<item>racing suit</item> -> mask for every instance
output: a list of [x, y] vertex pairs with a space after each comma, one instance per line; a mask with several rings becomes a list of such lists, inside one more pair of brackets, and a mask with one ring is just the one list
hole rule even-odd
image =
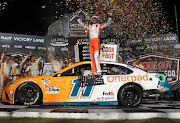
[[[3, 53], [1, 59], [2, 57], [1, 66], [1, 83], [0, 87], [1, 85], [0, 89], [2, 90], [2, 88], [6, 86], [10, 80], [9, 78], [12, 66], [11, 65], [10, 61], [7, 61], [5, 60], [6, 52]], [[0, 92], [0, 96], [1, 94], [3, 92]]]
[[39, 75], [40, 73], [39, 68], [39, 64], [43, 57], [38, 58], [35, 62], [30, 62], [32, 63], [28, 66], [27, 67], [25, 71], [27, 74], [28, 72], [30, 76], [32, 76]]
[[63, 63], [61, 61], [52, 59], [51, 56], [52, 58], [52, 54], [50, 54], [49, 59], [50, 62], [54, 73], [55, 73], [61, 70], [63, 65]]
[[90, 40], [89, 41], [89, 50], [91, 58], [91, 62], [92, 72], [94, 73], [98, 72], [96, 73], [101, 73], [101, 70], [99, 61], [99, 57], [100, 43], [100, 39], [101, 29], [102, 29], [109, 26], [111, 23], [112, 18], [111, 20], [110, 16], [107, 22], [108, 23], [100, 24], [96, 24], [88, 25], [84, 23], [78, 18], [77, 20], [80, 25], [81, 26], [85, 29], [88, 30]]
[[13, 80], [15, 80], [21, 77], [21, 73], [23, 66], [27, 59], [28, 59], [29, 55], [27, 55], [23, 60], [23, 62], [22, 60], [20, 64], [19, 64], [15, 62], [12, 63], [12, 69], [13, 67], [12, 72], [13, 76]]

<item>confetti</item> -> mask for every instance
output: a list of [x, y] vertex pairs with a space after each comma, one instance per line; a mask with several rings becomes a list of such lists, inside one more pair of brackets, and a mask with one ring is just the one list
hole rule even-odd
[[113, 10], [113, 20], [114, 22], [108, 30], [108, 35], [112, 35], [118, 38], [119, 37], [134, 38], [141, 37], [145, 37], [151, 35], [165, 34], [169, 32], [169, 29], [172, 29], [171, 25], [168, 21], [168, 19], [165, 12], [163, 12], [163, 9], [161, 3], [156, 1], [150, 0], [102, 0], [104, 1], [98, 0], [72, 0], [70, 1], [66, 1], [66, 6], [69, 12], [70, 11], [75, 11], [79, 8], [82, 8], [88, 15], [93, 14], [97, 14], [103, 16], [103, 18], [101, 18], [101, 22], [105, 22], [109, 11]]

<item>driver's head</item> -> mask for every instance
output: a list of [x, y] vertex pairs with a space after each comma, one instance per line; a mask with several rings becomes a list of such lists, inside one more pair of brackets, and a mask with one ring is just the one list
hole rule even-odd
[[96, 24], [98, 20], [98, 17], [96, 16], [92, 16], [91, 18], [92, 24]]
[[59, 60], [60, 59], [60, 55], [58, 54], [56, 54], [55, 59], [55, 60]]
[[35, 56], [33, 55], [30, 57], [31, 61], [35, 61]]
[[11, 57], [11, 55], [6, 55], [6, 60], [9, 61]]
[[19, 58], [19, 56], [15, 56], [14, 58], [14, 62], [18, 62]]

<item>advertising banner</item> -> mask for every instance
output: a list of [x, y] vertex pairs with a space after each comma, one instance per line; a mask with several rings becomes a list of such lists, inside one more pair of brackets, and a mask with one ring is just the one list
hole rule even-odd
[[18, 34], [2, 33], [1, 33], [0, 34], [0, 51], [3, 52], [5, 48], [8, 48], [8, 52], [6, 53], [11, 54], [29, 54], [29, 51], [33, 52], [31, 53], [37, 56], [38, 58], [41, 54], [41, 52], [37, 52], [37, 51], [46, 49], [45, 46], [45, 37], [43, 36], [26, 35]]
[[[47, 36], [46, 48], [47, 47], [48, 49], [48, 54], [54, 52], [55, 54], [59, 54], [60, 55], [60, 59], [67, 59], [68, 55], [68, 51], [70, 51], [69, 57], [75, 57], [78, 61], [76, 62], [83, 61], [82, 59], [86, 60], [89, 58], [82, 58], [87, 56], [87, 53], [89, 56], [88, 44], [89, 46], [89, 39], [87, 38], [79, 38], [69, 37], [67, 38], [63, 36], [55, 35], [51, 35]], [[86, 55], [86, 56], [84, 55], [85, 53]], [[80, 55], [82, 56], [79, 56]]]
[[100, 60], [105, 61], [111, 61], [115, 62], [116, 60], [117, 49], [117, 45], [107, 44], [101, 44], [100, 56]]
[[[142, 57], [140, 59], [140, 65], [141, 63], [144, 67], [144, 70], [147, 70], [149, 72], [161, 72], [165, 73], [167, 77], [167, 81], [170, 83], [173, 83], [177, 81], [178, 80], [179, 64], [179, 59], [170, 58], [158, 56], [152, 55], [144, 57]], [[136, 60], [134, 59], [135, 60], [131, 60], [127, 61], [127, 64], [132, 65], [133, 65]]]
[[147, 46], [146, 48], [150, 49], [151, 48], [164, 48], [168, 46], [166, 45], [170, 45], [172, 46], [176, 45], [177, 42], [178, 44], [178, 37], [177, 35], [172, 33], [173, 34], [165, 34], [154, 36], [147, 37], [143, 38], [133, 39], [128, 39], [127, 41], [127, 45], [130, 46]]

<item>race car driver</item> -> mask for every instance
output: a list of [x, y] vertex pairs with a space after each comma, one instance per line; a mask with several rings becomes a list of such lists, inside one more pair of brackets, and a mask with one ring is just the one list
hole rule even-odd
[[25, 71], [27, 74], [28, 72], [30, 76], [40, 75], [39, 66], [39, 64], [42, 59], [44, 55], [44, 51], [45, 52], [44, 50], [41, 55], [41, 57], [36, 60], [35, 61], [35, 56], [33, 55], [29, 58], [31, 58], [31, 64], [28, 66], [27, 67]]
[[55, 59], [52, 59], [52, 54], [49, 55], [49, 60], [51, 64], [52, 68], [54, 72], [55, 73], [61, 70], [63, 65], [64, 64], [60, 61], [60, 57], [59, 54], [56, 54]]
[[3, 52], [1, 59], [2, 57], [1, 66], [1, 86], [3, 83], [3, 87], [5, 87], [8, 83], [10, 80], [9, 78], [12, 66], [11, 65], [10, 61], [11, 55], [6, 55], [7, 49], [5, 49], [4, 54]]
[[92, 64], [91, 63], [92, 69], [92, 75], [101, 74], [102, 72], [100, 67], [99, 58], [100, 43], [100, 39], [101, 29], [102, 29], [109, 26], [111, 24], [112, 18], [111, 19], [112, 13], [107, 13], [109, 14], [109, 18], [107, 22], [108, 23], [99, 24], [97, 23], [98, 19], [98, 17], [96, 16], [92, 16], [91, 20], [92, 24], [90, 25], [88, 25], [84, 23], [78, 18], [79, 14], [78, 12], [77, 15], [76, 15], [78, 19], [77, 20], [81, 27], [82, 27], [88, 31], [89, 35], [89, 50], [91, 58]]

